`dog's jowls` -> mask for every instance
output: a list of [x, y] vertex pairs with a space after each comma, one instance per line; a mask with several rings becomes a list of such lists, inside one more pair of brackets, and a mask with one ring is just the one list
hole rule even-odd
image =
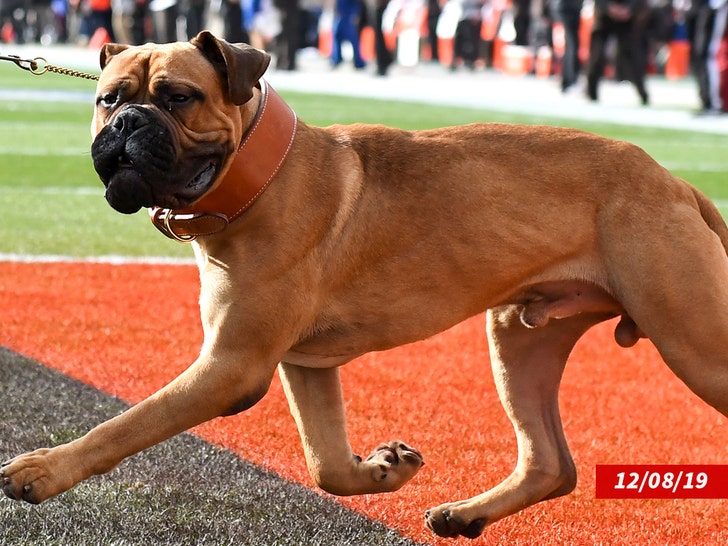
[[[316, 127], [293, 122], [259, 82], [269, 63], [267, 54], [243, 45], [231, 45], [203, 32], [189, 43], [104, 48], [93, 127], [93, 158], [111, 205], [122, 212], [161, 206], [166, 230], [189, 229], [201, 274], [201, 313], [205, 339], [198, 359], [174, 381], [140, 404], [67, 444], [14, 457], [2, 466], [3, 490], [9, 497], [37, 503], [63, 492], [88, 476], [108, 471], [126, 457], [207, 420], [249, 408], [264, 396], [278, 368], [314, 481], [329, 492], [346, 495], [393, 491], [403, 486], [423, 466], [422, 454], [400, 441], [384, 442], [365, 460], [354, 455], [348, 440], [338, 366], [363, 353], [385, 349], [431, 336], [471, 316], [486, 311], [491, 363], [499, 395], [516, 431], [519, 453], [515, 470], [504, 482], [474, 498], [447, 503], [427, 511], [426, 523], [437, 535], [476, 537], [489, 524], [540, 501], [564, 495], [575, 487], [576, 472], [562, 428], [558, 404], [559, 383], [570, 351], [585, 331], [603, 320], [621, 316], [614, 337], [623, 347], [649, 337], [673, 372], [709, 405], [728, 415], [728, 229], [710, 200], [672, 175], [635, 146], [568, 129], [486, 124], [413, 132], [371, 125]], [[272, 168], [244, 210], [230, 187], [251, 182], [237, 167], [256, 160]], [[262, 147], [237, 149], [253, 130], [285, 135], [279, 162]], [[216, 221], [214, 230], [194, 232], [208, 217]], [[212, 197], [224, 210], [207, 210]], [[454, 354], [450, 374], [459, 372]]]

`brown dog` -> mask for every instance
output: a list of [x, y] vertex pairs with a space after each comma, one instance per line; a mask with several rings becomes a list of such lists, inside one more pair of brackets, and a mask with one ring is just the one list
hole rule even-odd
[[140, 404], [68, 444], [18, 456], [2, 466], [4, 493], [37, 504], [92, 475], [109, 471], [124, 458], [211, 418], [246, 410], [264, 395], [278, 366], [301, 437], [311, 475], [322, 488], [340, 496], [397, 490], [422, 467], [421, 454], [398, 441], [380, 446], [364, 461], [354, 455], [348, 441], [338, 367], [359, 355], [423, 339], [485, 310], [493, 371], [503, 404], [515, 428], [519, 450], [517, 468], [503, 483], [477, 497], [432, 508], [426, 523], [437, 535], [476, 537], [484, 526], [535, 503], [571, 492], [576, 482], [575, 468], [561, 427], [557, 398], [561, 375], [573, 344], [594, 324], [621, 315], [614, 337], [620, 345], [631, 346], [642, 336], [652, 340], [671, 369], [706, 402], [728, 415], [728, 323], [727, 228], [709, 199], [659, 166], [638, 147], [573, 130], [488, 124], [414, 132], [364, 125], [317, 128], [305, 125], [261, 79], [269, 56], [248, 46], [232, 46], [204, 32], [188, 43], [138, 47], [106, 46], [101, 55], [102, 71], [93, 126], [93, 159], [113, 207], [127, 213], [149, 206], [155, 224], [172, 238], [192, 240], [200, 270], [204, 343], [199, 358], [176, 380]]

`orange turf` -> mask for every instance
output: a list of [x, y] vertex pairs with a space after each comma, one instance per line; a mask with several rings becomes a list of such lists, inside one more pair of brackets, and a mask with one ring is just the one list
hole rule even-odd
[[[673, 376], [647, 341], [630, 350], [620, 349], [612, 340], [613, 323], [594, 328], [578, 345], [566, 370], [561, 393], [562, 416], [581, 480], [574, 494], [539, 505], [485, 529], [483, 544], [727, 544], [728, 503], [724, 500], [596, 500], [594, 478], [595, 464], [650, 463], [728, 464], [728, 421], [698, 399]], [[423, 451], [427, 464], [411, 484], [395, 494], [346, 498], [341, 502], [391, 526], [413, 538], [435, 544], [472, 544], [467, 540], [438, 540], [423, 525], [423, 511], [443, 502], [472, 496], [494, 485], [508, 474], [516, 460], [515, 438], [497, 398], [487, 359], [483, 319], [480, 315], [430, 340], [386, 352], [364, 356], [342, 369], [352, 446], [363, 455], [381, 441], [400, 438]], [[195, 358], [202, 339], [197, 306], [198, 278], [194, 266], [179, 266], [0, 263], [0, 343], [134, 404], [166, 383]], [[246, 414], [216, 420], [196, 428], [195, 433], [287, 478], [310, 485], [297, 433], [277, 378], [265, 399]]]

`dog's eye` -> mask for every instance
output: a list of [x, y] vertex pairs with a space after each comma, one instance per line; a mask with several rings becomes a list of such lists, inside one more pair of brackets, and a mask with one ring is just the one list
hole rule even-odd
[[118, 95], [112, 92], [108, 92], [99, 96], [97, 99], [97, 105], [103, 106], [105, 108], [109, 108], [113, 107], [116, 103], [118, 99]]
[[173, 106], [179, 106], [184, 105], [190, 101], [191, 97], [188, 95], [180, 93], [173, 93], [168, 96], [166, 100], [168, 109], [172, 109]]
[[174, 107], [183, 106], [190, 102], [191, 96], [181, 93], [172, 93], [167, 95], [164, 103], [167, 110], [171, 112]]

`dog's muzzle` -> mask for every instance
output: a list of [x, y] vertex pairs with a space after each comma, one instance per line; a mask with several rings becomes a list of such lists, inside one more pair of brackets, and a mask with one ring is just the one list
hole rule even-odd
[[123, 213], [134, 213], [141, 208], [154, 205], [157, 197], [163, 195], [169, 185], [169, 177], [176, 162], [176, 154], [171, 131], [167, 126], [145, 107], [137, 105], [128, 105], [121, 110], [111, 122], [101, 130], [94, 140], [91, 150], [94, 166], [106, 189], [106, 199], [113, 208]]

